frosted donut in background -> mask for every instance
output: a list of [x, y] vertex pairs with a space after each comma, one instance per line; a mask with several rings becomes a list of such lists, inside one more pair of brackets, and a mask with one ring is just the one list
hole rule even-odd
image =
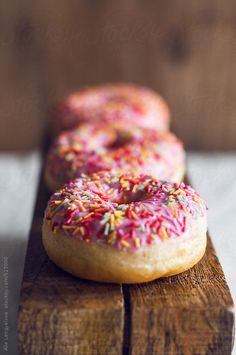
[[158, 132], [150, 129], [138, 127], [128, 128], [118, 125], [94, 124], [88, 123], [80, 126], [74, 130], [63, 132], [54, 142], [49, 151], [46, 162], [45, 171], [45, 182], [49, 189], [53, 191], [72, 179], [79, 178], [83, 174], [88, 174], [100, 171], [111, 171], [118, 174], [124, 172], [153, 175], [154, 177], [165, 180], [182, 181], [185, 171], [185, 152], [181, 141], [173, 134], [169, 132]]
[[154, 91], [148, 88], [132, 84], [119, 83], [117, 84], [107, 84], [90, 87], [79, 90], [69, 95], [56, 105], [52, 109], [50, 113], [50, 123], [54, 133], [73, 128], [84, 122], [114, 123], [119, 122], [125, 125], [129, 124], [130, 126], [135, 125], [141, 127], [151, 128], [161, 132], [169, 130], [170, 113], [167, 105], [163, 98]]

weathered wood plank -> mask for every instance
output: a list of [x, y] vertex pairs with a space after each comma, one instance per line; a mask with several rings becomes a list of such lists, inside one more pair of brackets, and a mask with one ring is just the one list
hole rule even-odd
[[167, 354], [202, 355], [206, 354], [223, 355], [230, 355], [232, 350], [234, 323], [233, 302], [220, 265], [210, 239], [208, 237], [208, 244], [206, 253], [203, 259], [195, 267], [188, 271], [176, 276], [162, 279], [146, 284], [129, 286], [131, 315], [131, 354], [139, 355], [144, 354], [169, 355]]
[[[40, 53], [43, 93], [48, 104], [80, 86], [100, 83], [106, 81], [129, 81], [150, 86], [160, 92], [167, 99], [172, 111], [172, 127], [176, 133], [184, 142], [188, 149], [236, 149], [235, 135], [236, 125], [236, 71], [235, 0], [220, 0], [212, 1], [208, 0], [188, 1], [155, 0], [143, 1], [121, 0], [116, 2], [103, 0], [96, 3], [85, 0], [71, 1], [42, 0], [32, 6], [37, 28], [35, 40]], [[45, 27], [45, 31], [40, 30]]]
[[0, 89], [0, 148], [5, 149], [33, 148], [39, 143], [46, 117], [46, 106], [71, 91], [85, 85], [95, 84], [106, 81], [130, 81], [150, 86], [163, 94], [170, 104], [172, 111], [172, 127], [189, 149], [235, 149], [236, 111], [236, 71], [235, 0], [208, 0], [188, 1], [155, 0], [143, 1], [121, 0], [116, 2], [107, 0], [96, 2], [84, 0], [71, 1], [63, 0], [53, 0], [29, 1], [25, 0], [20, 2], [14, 1], [9, 7], [8, 2], [1, 2], [0, 7], [1, 30], [0, 35], [0, 72], [2, 85]]
[[45, 117], [42, 99], [41, 83], [43, 78], [40, 72], [41, 64], [40, 57], [35, 40], [36, 40], [35, 25], [31, 16], [32, 10], [28, 2], [24, 0], [20, 2], [14, 1], [9, 4], [2, 2], [0, 4], [0, 75], [1, 79], [0, 94], [0, 146], [2, 150], [10, 150], [31, 149], [39, 146], [45, 121], [41, 117]]

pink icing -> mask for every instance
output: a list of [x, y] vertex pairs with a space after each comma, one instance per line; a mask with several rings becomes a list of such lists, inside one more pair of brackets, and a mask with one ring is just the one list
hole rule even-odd
[[152, 128], [161, 131], [167, 131], [169, 123], [169, 111], [165, 102], [162, 98], [153, 91], [147, 88], [135, 85], [127, 84], [108, 84], [80, 90], [68, 96], [52, 110], [51, 119], [53, 126], [60, 130], [72, 128], [83, 122], [103, 122], [107, 123], [117, 121], [122, 122], [125, 124], [129, 123], [144, 127]]
[[176, 183], [157, 180], [150, 176], [145, 175], [137, 176], [126, 174], [117, 176], [104, 172], [80, 178], [67, 184], [63, 188], [52, 195], [45, 212], [45, 218], [50, 228], [55, 233], [59, 230], [64, 236], [78, 238], [83, 241], [96, 243], [101, 245], [131, 252], [137, 251], [145, 246], [159, 243], [170, 238], [178, 238], [191, 227], [191, 221], [205, 215], [207, 208], [202, 198], [189, 186], [183, 183]]
[[178, 180], [182, 177], [184, 169], [185, 153], [181, 142], [172, 133], [159, 133], [149, 129], [134, 127], [131, 131], [119, 126], [113, 127], [100, 124], [84, 124], [75, 130], [69, 131], [60, 135], [54, 143], [49, 152], [46, 167], [48, 174], [54, 179], [63, 182], [80, 177], [83, 173], [87, 174], [100, 171], [111, 171], [115, 173], [128, 172], [142, 173], [155, 176], [155, 177], [166, 180]]

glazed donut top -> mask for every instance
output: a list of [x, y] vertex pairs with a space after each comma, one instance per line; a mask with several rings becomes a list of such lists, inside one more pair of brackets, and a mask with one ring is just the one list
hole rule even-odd
[[169, 110], [163, 98], [150, 89], [141, 86], [129, 84], [107, 84], [83, 89], [82, 89], [68, 96], [52, 110], [51, 115], [52, 125], [60, 130], [73, 128], [83, 122], [103, 122], [107, 123], [117, 121], [134, 124], [143, 127], [147, 127], [163, 131], [167, 131], [169, 124]]
[[88, 174], [99, 171], [128, 172], [144, 173], [152, 175], [162, 179], [174, 179], [179, 169], [183, 170], [185, 156], [182, 144], [174, 135], [168, 132], [162, 133], [148, 129], [135, 127], [130, 130], [116, 126], [101, 124], [96, 124], [92, 125], [87, 123], [80, 126], [75, 130], [67, 131], [61, 134], [54, 143], [49, 152], [46, 165], [46, 170], [50, 175], [63, 182], [80, 177], [83, 173]]
[[192, 220], [205, 215], [207, 209], [204, 200], [190, 187], [183, 183], [174, 183], [157, 180], [147, 175], [136, 176], [123, 174], [118, 176], [103, 172], [86, 176], [69, 183], [52, 195], [45, 212], [45, 218], [53, 233], [59, 232], [68, 237], [74, 237], [86, 242], [91, 242], [131, 252], [137, 251], [145, 246], [159, 243], [171, 238], [179, 238], [191, 226]]

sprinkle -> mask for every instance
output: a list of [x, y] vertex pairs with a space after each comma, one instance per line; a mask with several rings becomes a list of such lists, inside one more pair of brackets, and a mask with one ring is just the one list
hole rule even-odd
[[130, 207], [127, 211], [128, 218], [131, 219], [132, 217], [132, 211]]
[[85, 228], [81, 226], [80, 228], [79, 226], [79, 230], [82, 236], [85, 235]]
[[131, 232], [131, 239], [135, 239], [136, 235], [135, 234], [135, 229], [132, 229]]
[[76, 227], [72, 233], [73, 237], [74, 236], [77, 234], [78, 234], [79, 231], [81, 227], [77, 227], [77, 229]]
[[53, 212], [52, 216], [53, 216], [65, 205], [68, 201], [66, 198], [65, 200], [61, 202], [61, 204], [57, 206], [55, 210]]
[[143, 234], [146, 230], [145, 226], [143, 225], [145, 224], [141, 224], [140, 227], [141, 232], [143, 232]]
[[186, 228], [186, 218], [184, 215], [183, 219], [183, 223], [182, 232], [185, 232]]
[[113, 231], [115, 224], [115, 218], [114, 214], [111, 214], [110, 219], [110, 226]]
[[118, 211], [118, 210], [114, 212], [115, 216], [123, 216], [124, 214], [124, 212], [122, 211]]
[[96, 209], [100, 208], [99, 204], [90, 204], [90, 208], [95, 209]]
[[106, 223], [104, 233], [104, 235], [108, 235], [110, 227], [110, 224], [108, 223]]
[[175, 234], [176, 236], [180, 236], [179, 232], [175, 229], [169, 228], [169, 232]]
[[91, 212], [85, 216], [84, 219], [86, 219], [95, 214], [93, 213], [95, 212]]
[[67, 230], [71, 229], [74, 229], [74, 226], [63, 225], [62, 228], [65, 229], [69, 229]]
[[86, 210], [82, 203], [80, 202], [78, 203], [80, 211], [84, 211], [82, 212], [86, 211]]
[[[131, 251], [141, 248], [146, 245], [156, 244], [159, 240], [180, 237], [188, 227], [188, 218], [196, 218], [205, 215], [207, 208], [203, 200], [190, 188], [184, 184], [162, 182], [144, 175], [139, 176], [127, 174], [115, 176], [105, 172], [85, 175], [81, 178], [66, 185], [52, 196], [45, 213], [45, 219], [54, 234], [60, 231], [67, 237], [75, 237], [79, 238], [87, 243], [94, 242], [101, 244], [108, 244], [116, 249], [122, 247]], [[139, 201], [139, 191], [142, 191], [142, 200]]]
[[165, 229], [163, 228], [159, 230], [159, 234], [162, 239], [168, 239], [168, 236]]
[[132, 214], [133, 219], [138, 219], [138, 218], [137, 214], [133, 211], [131, 211], [131, 216]]
[[[127, 209], [129, 207], [128, 204], [122, 204], [118, 206], [119, 211], [120, 210], [124, 210], [123, 211]], [[118, 212], [117, 210], [116, 212]]]
[[140, 247], [140, 240], [137, 238], [135, 238], [134, 243], [135, 243], [135, 247], [138, 248]]
[[106, 212], [108, 213], [105, 213], [103, 218], [100, 222], [100, 224], [105, 224], [109, 221], [110, 217], [110, 213]]
[[53, 202], [53, 204], [59, 204], [63, 201], [59, 200], [55, 200], [51, 202]]
[[128, 248], [130, 245], [127, 241], [123, 240], [121, 240], [122, 247], [123, 246], [126, 248]]
[[120, 237], [120, 240], [124, 240], [130, 237], [130, 232], [128, 232], [124, 234]]
[[108, 238], [108, 242], [111, 243], [113, 243], [116, 239], [116, 233], [114, 230], [113, 232], [109, 234]]

